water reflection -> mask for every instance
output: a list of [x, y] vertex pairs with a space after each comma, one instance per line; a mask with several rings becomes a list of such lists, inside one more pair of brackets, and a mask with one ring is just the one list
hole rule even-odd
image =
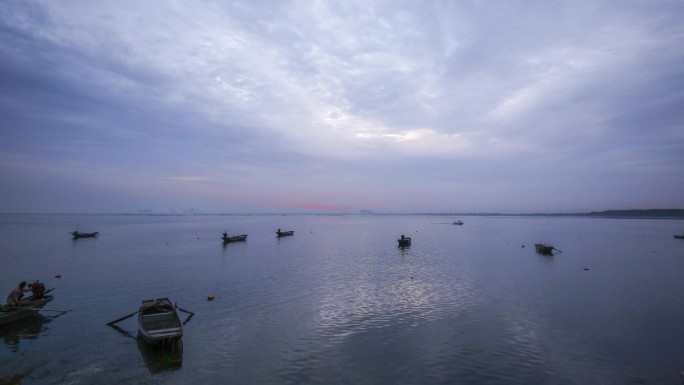
[[151, 345], [144, 342], [141, 338], [137, 338], [137, 344], [141, 355], [149, 371], [154, 374], [167, 371], [181, 370], [183, 357], [183, 343], [181, 338], [170, 344]]
[[[156, 374], [161, 372], [178, 370], [182, 367], [183, 353], [183, 346], [182, 337], [168, 344], [152, 344], [146, 343], [140, 335], [134, 336], [129, 332], [114, 324], [110, 325], [110, 327], [125, 337], [136, 340], [137, 345], [144, 362], [150, 373]], [[190, 316], [185, 322], [189, 320]]]
[[[118, 236], [72, 244], [63, 231], [48, 254], [35, 246], [30, 236], [58, 231], [61, 222], [77, 223], [70, 217], [42, 219], [0, 216], [2, 246], [20, 257], [7, 276], [26, 275], [42, 264], [45, 271], [64, 272], [70, 305], [94, 311], [60, 322], [57, 336], [52, 325], [34, 342], [29, 329], [15, 354], [4, 347], [3, 365], [20, 375], [50, 357], [42, 383], [210, 383], [263, 384], [386, 383], [561, 384], [626, 383], [638, 376], [648, 383], [676, 383], [660, 379], [667, 373], [678, 374], [684, 344], [672, 336], [684, 335], [682, 318], [684, 283], [680, 243], [671, 245], [674, 222], [573, 219], [544, 220], [525, 218], [472, 218], [467, 227], [431, 223], [436, 219], [410, 216], [308, 217], [296, 236], [272, 241], [273, 217], [228, 217], [228, 221], [248, 221], [255, 236], [249, 243], [221, 246], [211, 235], [226, 217], [199, 216], [187, 217], [97, 217], [117, 231]], [[193, 328], [188, 344], [189, 359], [182, 363], [184, 351], [149, 349], [102, 327], [108, 312], [128, 313], [132, 298], [148, 297], [149, 293], [168, 293], [202, 315], [202, 327]], [[562, 247], [565, 254], [555, 257], [536, 255], [533, 244], [545, 238]], [[397, 233], [419, 227], [421, 241], [411, 248], [397, 249]], [[33, 228], [14, 229], [13, 221], [37, 222]], [[201, 235], [204, 242], [185, 242], [189, 230]], [[114, 359], [113, 370], [100, 362]], [[207, 294], [217, 294], [217, 301], [207, 301]]]
[[444, 312], [457, 314], [466, 305], [472, 292], [467, 279], [463, 279], [460, 272], [435, 269], [429, 262], [424, 262], [430, 257], [415, 252], [411, 255], [416, 258], [409, 258], [409, 250], [399, 250], [400, 260], [386, 260], [375, 265], [358, 266], [345, 274], [339, 274], [343, 279], [332, 279], [321, 282], [320, 289], [321, 294], [316, 320], [324, 335], [331, 337], [333, 341], [341, 341], [357, 333], [401, 325], [409, 330], [442, 316]]
[[46, 329], [45, 325], [53, 320], [40, 314], [33, 315], [0, 327], [0, 336], [7, 345], [10, 346], [10, 350], [14, 352], [18, 351], [21, 339], [37, 339], [41, 332]]

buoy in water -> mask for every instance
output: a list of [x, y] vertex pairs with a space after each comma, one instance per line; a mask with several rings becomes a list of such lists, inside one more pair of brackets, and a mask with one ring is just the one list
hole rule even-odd
[[210, 301], [212, 301], [214, 298], [214, 296], [212, 295], [210, 295], [206, 298]]

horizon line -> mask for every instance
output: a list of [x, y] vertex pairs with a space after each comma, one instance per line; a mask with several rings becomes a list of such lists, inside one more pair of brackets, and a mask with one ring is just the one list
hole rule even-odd
[[520, 212], [516, 213], [506, 212], [492, 212], [484, 211], [462, 212], [403, 212], [360, 210], [356, 212], [337, 212], [333, 211], [315, 212], [216, 212], [210, 211], [158, 212], [143, 210], [136, 212], [0, 212], [0, 215], [119, 215], [142, 216], [236, 216], [244, 215], [249, 216], [300, 215], [328, 215], [343, 216], [398, 215], [422, 215], [445, 216], [612, 216], [623, 216], [631, 214], [642, 214], [639, 216], [648, 216], [648, 214], [656, 214], [668, 218], [684, 218], [684, 209], [672, 208], [667, 209], [661, 208], [654, 208], [650, 209], [612, 209], [599, 211], [577, 212]]

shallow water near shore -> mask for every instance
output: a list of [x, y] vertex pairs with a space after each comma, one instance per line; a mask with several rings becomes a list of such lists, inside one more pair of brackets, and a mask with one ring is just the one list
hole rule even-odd
[[[199, 383], [282, 384], [680, 384], [679, 371], [684, 369], [684, 241], [671, 235], [684, 232], [684, 221], [668, 220], [531, 217], [342, 216], [263, 215], [259, 216], [16, 215], [0, 215], [0, 288], [8, 292], [21, 280], [40, 280], [55, 290], [46, 310], [69, 310], [65, 315], [47, 311], [21, 325], [0, 329], [0, 382], [12, 379], [22, 384], [176, 384]], [[138, 328], [135, 316], [120, 322], [118, 331], [104, 324], [137, 310], [142, 300], [167, 296], [180, 307], [196, 313], [185, 326], [181, 348], [168, 352], [149, 351], [134, 338]], [[534, 243], [549, 243], [563, 251], [550, 257], [535, 254]], [[248, 235], [247, 241], [221, 245], [222, 231]], [[72, 240], [68, 233], [77, 228], [82, 232], [100, 231], [98, 238]], [[411, 247], [398, 249], [397, 238], [403, 234], [412, 238]], [[295, 236], [276, 238], [276, 229], [295, 230]], [[452, 225], [457, 218], [465, 221], [463, 226]]]

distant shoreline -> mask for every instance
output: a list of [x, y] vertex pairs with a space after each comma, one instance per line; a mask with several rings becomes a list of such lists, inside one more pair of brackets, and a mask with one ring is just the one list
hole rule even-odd
[[684, 219], [684, 209], [632, 209], [628, 210], [616, 210], [594, 211], [586, 213], [507, 213], [485, 212], [454, 212], [450, 213], [430, 212], [403, 213], [383, 212], [374, 212], [370, 211], [350, 213], [322, 212], [264, 213], [206, 213], [202, 212], [188, 213], [156, 213], [152, 212], [136, 213], [33, 213], [5, 212], [0, 215], [80, 215], [89, 216], [108, 215], [131, 216], [277, 216], [300, 215], [325, 216], [408, 216], [412, 215], [419, 216], [445, 216], [458, 217], [473, 216], [526, 217], [567, 217], [600, 218], [631, 219]]
[[518, 213], [514, 214], [508, 213], [462, 213], [456, 214], [428, 213], [414, 214], [417, 215], [429, 215], [452, 216], [458, 215], [463, 216], [497, 216], [532, 217], [536, 216], [547, 217], [580, 217], [611, 218], [638, 219], [684, 219], [684, 209], [633, 209], [631, 210], [617, 210], [595, 211], [587, 213]]

